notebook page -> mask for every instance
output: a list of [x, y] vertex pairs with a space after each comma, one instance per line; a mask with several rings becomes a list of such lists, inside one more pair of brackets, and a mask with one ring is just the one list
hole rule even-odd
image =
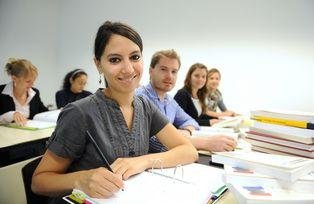
[[124, 191], [120, 191], [113, 196], [109, 199], [93, 199], [96, 203], [101, 204], [105, 204], [138, 203], [136, 204], [147, 203], [159, 204], [162, 203], [178, 203], [182, 204], [199, 203], [206, 203], [209, 198], [210, 198], [211, 194], [207, 195], [208, 194], [204, 195], [197, 185], [191, 183], [187, 183], [176, 180], [156, 174], [148, 172], [143, 172], [140, 174], [136, 175], [124, 182], [125, 186]]
[[59, 115], [61, 111], [61, 109], [57, 109], [57, 110], [48, 111], [36, 114], [33, 119], [34, 120], [41, 121], [52, 122], [56, 122]]
[[196, 185], [199, 190], [199, 193], [204, 195], [215, 192], [221, 187], [225, 185], [225, 184], [222, 179], [222, 176], [225, 170], [214, 167], [212, 167], [196, 163], [192, 163], [192, 164], [185, 165], [177, 168], [177, 169], [174, 176], [174, 168], [171, 168], [150, 170], [148, 171], [152, 171], [157, 174], [161, 174], [171, 178], [173, 177], [178, 180], [182, 180], [189, 183]]

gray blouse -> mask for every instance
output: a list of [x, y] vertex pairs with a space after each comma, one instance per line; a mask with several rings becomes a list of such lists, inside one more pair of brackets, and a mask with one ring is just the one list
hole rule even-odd
[[223, 112], [227, 110], [227, 109], [223, 101], [222, 95], [220, 91], [218, 90], [217, 90], [214, 92], [209, 93], [208, 98], [208, 108], [212, 111], [217, 111], [217, 107]]
[[48, 149], [60, 157], [67, 158], [73, 160], [67, 172], [96, 168], [104, 165], [99, 155], [86, 134], [87, 129], [92, 135], [110, 164], [120, 157], [133, 157], [143, 155], [148, 153], [150, 135], [156, 135], [168, 122], [167, 118], [148, 100], [141, 97], [135, 96], [133, 104], [134, 108], [133, 122], [131, 130], [129, 130], [125, 121], [122, 113], [117, 102], [105, 96], [100, 89], [96, 93], [85, 98], [72, 103], [66, 106], [62, 111], [58, 119], [56, 128], [48, 142]]

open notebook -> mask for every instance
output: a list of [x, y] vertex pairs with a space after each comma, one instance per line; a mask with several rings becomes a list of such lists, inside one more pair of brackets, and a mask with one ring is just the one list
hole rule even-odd
[[27, 125], [22, 126], [15, 123], [12, 123], [4, 124], [4, 126], [21, 129], [30, 130], [35, 130], [49, 128], [55, 127], [58, 116], [60, 112], [60, 110], [54, 110], [52, 111], [48, 111], [37, 114], [34, 116], [33, 120], [28, 120], [26, 124]]
[[[164, 170], [158, 169], [146, 171], [132, 177], [124, 182], [125, 186], [124, 191], [120, 191], [112, 197], [108, 199], [101, 199], [87, 198], [90, 202], [100, 204], [104, 203], [108, 204], [127, 203], [134, 203], [138, 204], [151, 203], [170, 203], [191, 204], [189, 203], [200, 204], [207, 203], [215, 192], [223, 186], [225, 186], [222, 180], [222, 175], [224, 171], [216, 168], [194, 163], [182, 167], [163, 169]], [[68, 196], [63, 199], [67, 200]], [[77, 192], [77, 189], [72, 192]]]

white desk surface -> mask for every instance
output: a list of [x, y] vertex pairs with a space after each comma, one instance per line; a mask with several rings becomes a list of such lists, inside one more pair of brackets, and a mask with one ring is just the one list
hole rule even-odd
[[0, 148], [3, 148], [15, 145], [22, 143], [28, 142], [45, 138], [49, 138], [53, 132], [54, 128], [50, 128], [38, 130], [27, 130], [12, 128], [1, 126], [0, 127]]

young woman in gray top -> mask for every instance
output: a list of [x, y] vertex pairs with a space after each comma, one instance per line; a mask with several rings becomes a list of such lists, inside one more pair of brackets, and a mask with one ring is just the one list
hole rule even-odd
[[[103, 74], [106, 81], [107, 87], [90, 96], [66, 106], [60, 115], [56, 129], [49, 142], [47, 150], [33, 176], [32, 188], [35, 193], [50, 196], [60, 196], [71, 192], [72, 188], [81, 189], [91, 197], [102, 198], [108, 198], [124, 186], [122, 181], [151, 167], [157, 159], [163, 161], [163, 167], [169, 167], [193, 162], [198, 158], [196, 150], [158, 110], [148, 100], [134, 96], [134, 90], [138, 85], [143, 72], [142, 41], [138, 33], [127, 25], [120, 23], [114, 23], [107, 21], [99, 28], [95, 42], [95, 56], [94, 60], [100, 74]], [[148, 154], [149, 135], [156, 135], [163, 144], [168, 147], [169, 151], [155, 154]], [[88, 137], [87, 132], [91, 134], [109, 162], [113, 172], [103, 167], [104, 163]]]

